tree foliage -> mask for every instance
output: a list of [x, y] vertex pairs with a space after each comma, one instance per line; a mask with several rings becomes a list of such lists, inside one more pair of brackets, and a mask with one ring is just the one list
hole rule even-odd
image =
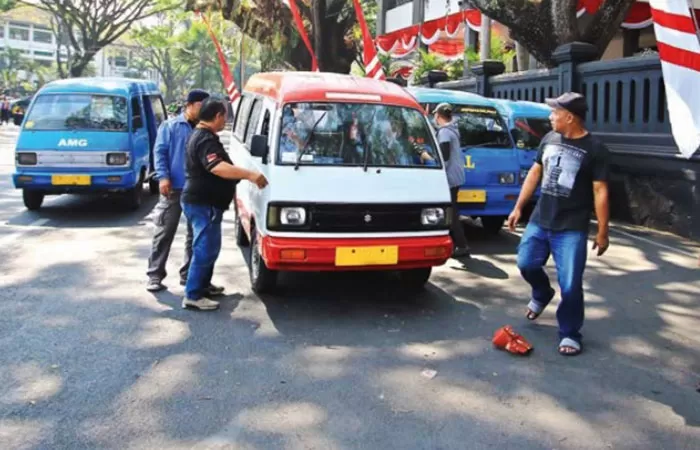
[[61, 52], [57, 52], [56, 64], [61, 78], [81, 76], [96, 54], [104, 47], [114, 42], [123, 35], [137, 22], [160, 12], [174, 8], [177, 2], [169, 0], [35, 0], [25, 2], [48, 12], [52, 15], [52, 29], [58, 40], [59, 50], [65, 49], [69, 58], [65, 63], [59, 56]]
[[601, 57], [608, 45], [617, 32], [629, 9], [636, 0], [605, 0], [595, 15], [583, 27], [576, 16], [578, 0], [470, 0], [471, 4], [487, 16], [509, 28], [511, 37], [522, 45], [541, 62], [548, 66], [553, 66], [552, 54], [558, 46], [575, 41], [590, 43], [597, 48]]
[[[311, 56], [300, 38], [289, 9], [281, 0], [255, 0], [251, 2], [228, 0], [186, 0], [186, 9], [220, 10], [225, 18], [232, 21], [248, 36], [269, 49], [281, 52], [280, 58], [298, 70], [309, 70], [311, 66]], [[355, 14], [351, 0], [299, 0], [297, 3], [318, 61], [320, 70], [334, 72], [349, 73], [358, 51], [352, 35], [356, 20]]]

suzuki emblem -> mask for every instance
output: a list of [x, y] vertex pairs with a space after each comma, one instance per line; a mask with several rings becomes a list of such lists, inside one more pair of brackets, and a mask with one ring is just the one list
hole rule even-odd
[[366, 214], [364, 217], [365, 224], [366, 223], [370, 223], [372, 220], [372, 216], [370, 214]]

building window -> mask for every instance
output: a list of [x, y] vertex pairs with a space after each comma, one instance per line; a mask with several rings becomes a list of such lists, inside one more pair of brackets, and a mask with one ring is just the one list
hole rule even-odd
[[33, 40], [36, 42], [50, 44], [53, 42], [53, 37], [52, 32], [36, 30], [35, 28], [33, 35]]
[[49, 51], [34, 51], [34, 55], [36, 56], [47, 57], [54, 57], [54, 53]]
[[116, 56], [114, 59], [114, 65], [117, 67], [127, 67], [127, 57], [125, 56]]
[[9, 33], [10, 40], [11, 39], [25, 41], [29, 41], [29, 29], [10, 26]]
[[37, 60], [36, 63], [44, 67], [51, 68], [53, 64], [53, 61], [47, 60]]
[[387, 9], [388, 10], [396, 8], [404, 4], [409, 3], [413, 0], [388, 0]]

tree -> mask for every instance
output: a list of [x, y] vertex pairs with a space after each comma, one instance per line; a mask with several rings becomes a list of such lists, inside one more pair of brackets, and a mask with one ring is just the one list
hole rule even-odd
[[17, 0], [0, 0], [0, 12], [5, 12], [14, 9], [17, 5]]
[[[52, 28], [59, 45], [56, 61], [61, 78], [82, 76], [89, 64], [100, 50], [115, 41], [125, 33], [138, 21], [174, 7], [175, 3], [168, 0], [160, 0], [156, 2], [149, 0], [35, 0], [28, 3], [50, 13], [53, 17]], [[66, 62], [59, 56], [63, 48], [69, 57]]]
[[[311, 56], [300, 38], [289, 9], [281, 0], [257, 0], [253, 3], [231, 0], [186, 0], [186, 9], [220, 10], [225, 18], [234, 22], [245, 34], [264, 46], [281, 45], [284, 50], [284, 59], [297, 70], [309, 70], [311, 66]], [[352, 38], [352, 29], [357, 21], [351, 0], [296, 0], [303, 18], [321, 70], [330, 72], [349, 73], [353, 62], [356, 58], [357, 51]]]
[[576, 41], [586, 42], [596, 46], [601, 57], [619, 28], [631, 6], [637, 0], [605, 0], [597, 12], [585, 27], [577, 20], [576, 13], [578, 0], [470, 0], [471, 4], [487, 16], [509, 28], [511, 38], [517, 41], [529, 51], [537, 60], [550, 67], [555, 66], [551, 55], [558, 46]]

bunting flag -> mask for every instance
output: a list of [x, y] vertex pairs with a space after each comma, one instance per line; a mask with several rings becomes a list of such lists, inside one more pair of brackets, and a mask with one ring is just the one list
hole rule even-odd
[[240, 92], [237, 87], [226, 60], [225, 56], [217, 39], [206, 17], [198, 11], [194, 12], [202, 19], [206, 26], [209, 34], [215, 46], [220, 64], [221, 65], [222, 77], [230, 102], [233, 103], [241, 96]]
[[289, 0], [284, 2], [289, 6], [291, 11], [298, 31], [310, 54], [312, 59], [312, 71], [317, 72], [319, 71], [317, 59], [305, 28], [300, 12], [296, 3], [297, 0]]
[[700, 147], [700, 90], [698, 86], [700, 82], [700, 32], [694, 12], [688, 0], [650, 0], [658, 51], [661, 61], [671, 128], [674, 139], [682, 155], [689, 160]]
[[365, 67], [365, 76], [375, 79], [381, 80], [385, 80], [386, 78], [381, 62], [379, 59], [375, 45], [369, 29], [365, 20], [362, 8], [360, 4], [359, 0], [353, 0], [357, 18], [359, 24], [363, 35], [363, 63]]

